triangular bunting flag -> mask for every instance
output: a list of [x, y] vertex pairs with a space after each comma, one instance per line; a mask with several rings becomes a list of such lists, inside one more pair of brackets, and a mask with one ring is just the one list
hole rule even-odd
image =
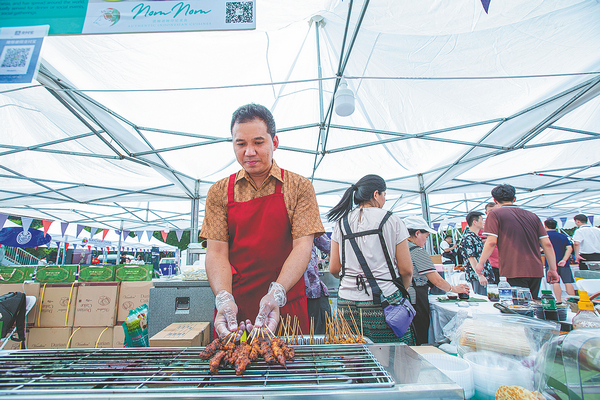
[[0, 214], [0, 229], [2, 229], [8, 217], [8, 215]]
[[154, 231], [146, 231], [147, 237], [148, 237], [148, 241], [150, 241], [153, 236]]
[[490, 2], [491, 4], [491, 0], [481, 0], [482, 5], [486, 14], [488, 13]]
[[449, 222], [448, 225], [449, 226], [452, 228], [454, 228], [456, 224], [455, 222]]
[[440, 223], [433, 223], [433, 229], [436, 231], [438, 231], [438, 229], [440, 225]]
[[123, 230], [122, 235], [123, 233], [123, 240], [124, 240], [129, 236], [130, 230]]
[[57, 246], [57, 248], [60, 248], [60, 242], [58, 241], [55, 242]]
[[77, 247], [77, 244], [74, 243], [73, 245], [74, 251]]
[[76, 233], [76, 239], [85, 227], [83, 225], [79, 225], [78, 223]]
[[64, 247], [66, 251], [68, 249], [69, 243], [65, 242], [65, 247]]
[[48, 220], [44, 220], [42, 221], [44, 230], [44, 236], [46, 235], [49, 229], [49, 228], [54, 221]]
[[467, 222], [466, 221], [462, 221], [464, 222], [461, 222], [461, 230], [464, 231], [467, 226]]
[[176, 234], [178, 241], [179, 242], [180, 242], [182, 237], [183, 231], [184, 230], [176, 230]]
[[28, 231], [31, 224], [33, 220], [33, 218], [27, 217], [21, 217], [23, 231], [26, 232]]
[[103, 240], [104, 240], [109, 230], [110, 229], [103, 229], [102, 241]]
[[163, 240], [165, 243], [169, 232], [167, 231], [161, 231], [161, 235], [163, 239]]
[[90, 228], [90, 238], [94, 238], [92, 237], [97, 233], [98, 229], [99, 228], [91, 227]]
[[68, 222], [61, 222], [61, 229], [62, 235], [64, 238], [66, 231], [66, 230], [69, 224]]
[[567, 217], [561, 217], [560, 220], [562, 224], [562, 226], [563, 228], [567, 220]]
[[91, 252], [91, 245], [88, 245], [87, 247], [89, 252]]
[[140, 242], [144, 231], [136, 231], [135, 233], [138, 239], [138, 242]]
[[594, 226], [594, 216], [590, 216], [592, 215], [588, 216], [588, 218], [590, 225]]

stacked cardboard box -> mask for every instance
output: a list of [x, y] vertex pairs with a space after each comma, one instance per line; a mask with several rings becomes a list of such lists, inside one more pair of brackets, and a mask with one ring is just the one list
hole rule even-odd
[[[27, 320], [28, 324], [26, 346], [31, 349], [64, 348], [90, 348], [123, 347], [124, 333], [121, 324], [127, 317], [130, 310], [148, 302], [151, 281], [136, 282], [130, 281], [110, 282], [86, 283], [79, 282], [61, 283], [46, 283], [30, 282], [0, 285], [0, 294], [18, 291], [37, 298], [36, 305], [29, 313]], [[20, 349], [20, 343], [10, 341], [4, 349]]]

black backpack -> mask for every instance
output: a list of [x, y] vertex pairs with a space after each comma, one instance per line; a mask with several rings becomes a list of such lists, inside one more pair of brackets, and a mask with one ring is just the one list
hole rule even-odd
[[25, 340], [25, 328], [26, 306], [26, 297], [24, 293], [20, 292], [12, 292], [0, 296], [0, 321], [3, 321], [0, 338], [1, 339], [11, 332], [16, 322], [18, 339], [12, 339], [22, 342]]

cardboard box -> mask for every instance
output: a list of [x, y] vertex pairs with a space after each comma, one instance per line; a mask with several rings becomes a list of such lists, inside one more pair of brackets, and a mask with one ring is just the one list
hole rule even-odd
[[40, 288], [38, 301], [41, 308], [38, 309], [38, 313], [34, 315], [35, 327], [72, 327], [74, 322], [75, 310], [78, 288], [78, 284], [74, 282], [72, 283], [63, 283], [41, 284]]
[[173, 323], [149, 339], [150, 347], [188, 347], [205, 346], [209, 344], [210, 338], [210, 322], [184, 322], [182, 323]]
[[68, 348], [113, 348], [113, 327], [74, 327], [70, 343], [68, 344]]
[[114, 281], [115, 267], [114, 265], [81, 265], [80, 267], [78, 281], [81, 282], [110, 282]]
[[152, 279], [153, 266], [150, 264], [139, 265], [130, 264], [126, 265], [117, 265], [115, 272], [115, 281], [151, 281]]
[[123, 281], [120, 286], [118, 303], [117, 322], [120, 323], [125, 321], [129, 314], [129, 311], [134, 309], [144, 304], [149, 304], [149, 292], [153, 285], [152, 281], [146, 282], [137, 282]]
[[80, 283], [77, 295], [75, 313], [74, 326], [89, 327], [103, 327], [115, 325], [116, 309], [118, 295], [119, 283], [115, 282], [107, 283]]
[[76, 280], [76, 276], [78, 265], [47, 265], [45, 266], [39, 266], [36, 273], [35, 280], [36, 282], [45, 283], [52, 283], [73, 282]]
[[29, 332], [27, 342], [27, 349], [66, 349], [68, 341], [72, 331], [72, 328], [69, 327], [65, 328], [32, 328]]
[[21, 283], [28, 280], [33, 280], [32, 276], [35, 270], [36, 266], [0, 266], [0, 277], [3, 279], [0, 279], [0, 284], [4, 284]]
[[121, 325], [115, 325], [113, 328], [113, 348], [120, 348], [124, 347], [125, 338], [123, 326]]
[[40, 289], [40, 284], [33, 282], [24, 282], [26, 283], [14, 284], [10, 284], [0, 285], [0, 295], [6, 294], [10, 292], [23, 292], [27, 296], [35, 296], [37, 300], [33, 308], [29, 312], [27, 316], [27, 326], [34, 326], [35, 319], [38, 314], [40, 299], [39, 295]]

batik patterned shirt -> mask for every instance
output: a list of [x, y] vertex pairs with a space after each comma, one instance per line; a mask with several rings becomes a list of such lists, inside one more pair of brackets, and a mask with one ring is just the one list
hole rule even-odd
[[319, 277], [317, 248], [323, 252], [329, 255], [331, 246], [329, 237], [324, 234], [314, 239], [311, 256], [307, 269], [305, 272], [304, 277], [306, 289], [306, 296], [311, 299], [320, 298], [322, 293], [326, 296], [330, 296], [328, 290], [325, 284], [321, 281]]
[[[479, 236], [469, 229], [467, 229], [459, 245], [459, 248], [463, 256], [465, 271], [465, 276], [468, 282], [478, 281], [478, 277], [476, 273], [473, 269], [469, 261], [468, 262], [469, 257], [475, 257], [478, 262], [484, 247], [482, 239]], [[489, 282], [493, 282], [495, 278], [493, 272], [492, 267], [489, 261], [486, 261], [483, 271], [483, 274]]]

